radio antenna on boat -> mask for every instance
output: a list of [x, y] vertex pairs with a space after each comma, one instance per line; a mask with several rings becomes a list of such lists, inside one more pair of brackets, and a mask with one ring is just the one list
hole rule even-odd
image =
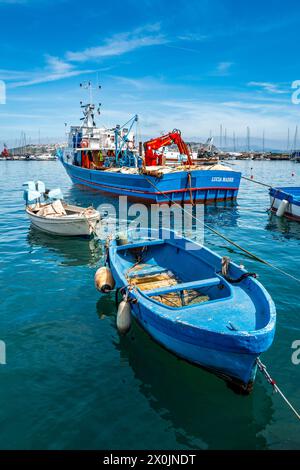
[[[86, 81], [88, 82], [84, 82], [80, 83], [80, 87], [89, 91], [89, 103], [85, 104], [84, 105], [82, 101], [80, 101], [81, 108], [83, 108], [83, 113], [84, 117], [82, 118], [83, 122], [82, 127], [96, 127], [94, 116], [95, 105], [93, 102], [93, 90], [96, 90], [101, 89], [101, 85], [97, 85], [97, 87], [93, 88], [91, 81]], [[98, 103], [97, 112], [100, 116], [100, 111], [101, 103]]]
[[101, 89], [101, 86], [99, 85], [98, 84], [96, 88], [94, 87], [93, 89], [92, 82], [90, 81], [87, 81], [80, 83], [80, 87], [89, 91], [89, 104], [92, 104], [93, 102], [93, 90], [97, 89]]

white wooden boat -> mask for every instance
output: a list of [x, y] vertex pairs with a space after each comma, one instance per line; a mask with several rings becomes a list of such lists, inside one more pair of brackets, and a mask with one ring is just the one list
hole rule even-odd
[[58, 189], [46, 192], [44, 183], [40, 182], [28, 182], [24, 184], [29, 187], [24, 192], [24, 198], [26, 202], [26, 212], [30, 219], [33, 226], [42, 231], [53, 234], [63, 236], [90, 236], [95, 233], [100, 220], [100, 213], [92, 207], [85, 208], [68, 204], [62, 200], [62, 192]]
[[92, 208], [84, 208], [63, 203], [62, 204], [67, 215], [57, 214], [39, 215], [44, 208], [49, 208], [52, 204], [36, 206], [26, 206], [26, 211], [33, 225], [42, 231], [58, 235], [67, 236], [89, 236], [96, 231], [96, 227], [100, 220], [99, 212]]

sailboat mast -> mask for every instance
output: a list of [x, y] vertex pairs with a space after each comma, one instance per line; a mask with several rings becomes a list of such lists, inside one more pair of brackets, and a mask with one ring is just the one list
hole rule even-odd
[[296, 151], [297, 147], [297, 143], [298, 129], [298, 125], [296, 125], [294, 137], [294, 141], [293, 150]]

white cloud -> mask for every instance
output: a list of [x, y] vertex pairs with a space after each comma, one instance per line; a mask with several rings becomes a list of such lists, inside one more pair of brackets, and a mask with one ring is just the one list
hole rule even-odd
[[94, 71], [92, 70], [73, 70], [73, 71], [62, 73], [58, 73], [56, 72], [47, 74], [44, 73], [38, 74], [33, 78], [29, 80], [14, 82], [8, 86], [11, 88], [16, 88], [34, 85], [39, 84], [47, 83], [63, 79], [81, 75], [84, 74], [92, 73]]
[[83, 70], [77, 69], [71, 64], [56, 57], [50, 55], [46, 55], [45, 58], [46, 63], [43, 69], [34, 71], [24, 71], [6, 70], [4, 69], [0, 70], [0, 78], [8, 81], [8, 88], [17, 88], [51, 82], [72, 77], [95, 72], [92, 70]]
[[44, 116], [41, 114], [33, 114], [15, 113], [1, 113], [1, 118], [5, 117], [6, 118], [25, 119], [42, 119]]
[[114, 80], [120, 85], [125, 85], [126, 89], [129, 88], [134, 89], [138, 91], [143, 91], [151, 93], [155, 90], [160, 90], [158, 91], [166, 90], [170, 90], [170, 88], [174, 89], [175, 85], [167, 83], [162, 79], [156, 78], [149, 76], [145, 76], [141, 78], [134, 78], [115, 75], [107, 75]]
[[29, 78], [33, 76], [33, 72], [23, 71], [10, 70], [4, 69], [0, 69], [0, 79], [5, 80], [12, 80]]
[[279, 94], [283, 94], [288, 92], [279, 87], [282, 85], [278, 84], [269, 82], [260, 82], [252, 81], [247, 84], [249, 86], [258, 88], [266, 91], [272, 93]]
[[[182, 130], [184, 139], [204, 139], [211, 133], [218, 137], [220, 124], [227, 129], [227, 136], [232, 136], [233, 131], [241, 140], [245, 139], [247, 126], [250, 127], [252, 136], [261, 136], [264, 128], [267, 140], [278, 139], [277, 144], [285, 144], [288, 126], [292, 130], [297, 122], [298, 110], [291, 106], [287, 101], [285, 105], [269, 103], [253, 103], [250, 93], [246, 102], [220, 102], [209, 100], [196, 99], [172, 98], [159, 101], [148, 100], [136, 101], [134, 104], [136, 112], [140, 115], [140, 122], [141, 130], [152, 136], [158, 135], [162, 129], [165, 133], [176, 127]], [[127, 106], [126, 100], [122, 101], [122, 108]], [[186, 96], [190, 95], [191, 90]]]
[[220, 62], [217, 66], [216, 70], [214, 73], [214, 75], [220, 76], [224, 76], [229, 75], [231, 67], [233, 66], [233, 62], [225, 61], [224, 62]]
[[46, 60], [48, 68], [53, 72], [60, 74], [61, 73], [66, 73], [70, 71], [75, 67], [71, 64], [56, 57], [50, 55], [46, 55]]
[[235, 108], [247, 110], [258, 110], [262, 111], [279, 110], [280, 110], [286, 107], [279, 103], [268, 103], [254, 102], [232, 101], [225, 101], [227, 102], [222, 102], [221, 105], [227, 107], [231, 108]]
[[200, 41], [201, 42], [206, 40], [210, 37], [209, 36], [202, 34], [198, 33], [188, 32], [189, 33], [184, 33], [180, 35], [177, 36], [177, 39], [184, 41], [189, 41], [196, 42]]
[[117, 34], [108, 39], [106, 39], [102, 45], [88, 48], [83, 50], [84, 51], [67, 52], [66, 56], [67, 60], [77, 62], [84, 62], [90, 60], [95, 60], [108, 57], [118, 56], [134, 50], [146, 47], [168, 43], [168, 40], [163, 34], [153, 34], [158, 32], [159, 25], [155, 23], [155, 24], [145, 26], [137, 29], [132, 32], [128, 32]]

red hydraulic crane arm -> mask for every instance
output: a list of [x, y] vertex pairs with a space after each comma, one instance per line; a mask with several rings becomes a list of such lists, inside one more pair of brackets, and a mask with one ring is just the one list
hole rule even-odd
[[172, 137], [172, 133], [170, 133], [163, 136], [153, 139], [149, 141], [144, 144], [146, 150], [146, 147], [153, 150], [157, 150], [162, 147], [172, 145], [173, 142], [174, 144], [174, 140]]
[[146, 166], [151, 166], [156, 165], [157, 156], [154, 152], [162, 147], [171, 145], [174, 143], [177, 145], [180, 153], [187, 156], [187, 161], [189, 165], [192, 165], [192, 161], [189, 149], [186, 143], [182, 140], [181, 133], [178, 129], [174, 129], [173, 131], [167, 134], [157, 138], [151, 140], [144, 143], [145, 155], [145, 162]]

